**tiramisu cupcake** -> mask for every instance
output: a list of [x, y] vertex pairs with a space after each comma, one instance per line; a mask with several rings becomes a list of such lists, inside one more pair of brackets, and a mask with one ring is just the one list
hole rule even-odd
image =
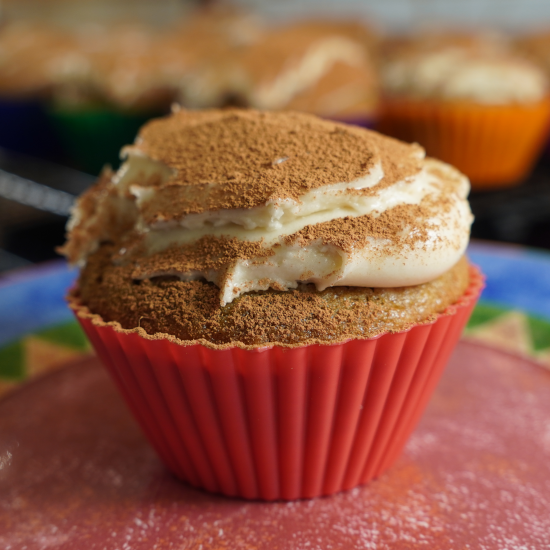
[[471, 311], [482, 286], [481, 277], [464, 259], [472, 218], [466, 198], [469, 187], [467, 179], [449, 165], [424, 157], [423, 150], [360, 128], [325, 121], [306, 114], [231, 110], [194, 112], [178, 111], [166, 118], [151, 121], [141, 131], [134, 145], [124, 149], [126, 161], [117, 173], [104, 172], [97, 183], [76, 203], [63, 253], [83, 269], [68, 301], [155, 449], [175, 474], [192, 485], [228, 495], [266, 499], [291, 499], [330, 494], [368, 481], [392, 464], [418, 420]]
[[385, 101], [382, 109], [380, 127], [381, 131], [407, 141], [416, 141], [423, 145], [429, 154], [455, 165], [469, 176], [475, 189], [518, 184], [528, 175], [545, 141], [550, 120], [550, 103], [547, 79], [539, 67], [514, 53], [510, 45], [493, 37], [460, 35], [437, 35], [402, 41], [397, 48], [393, 48], [384, 63], [382, 74]]

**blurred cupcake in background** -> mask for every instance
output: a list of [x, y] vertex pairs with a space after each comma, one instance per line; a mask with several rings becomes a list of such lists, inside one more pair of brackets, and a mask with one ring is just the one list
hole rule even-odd
[[[152, 116], [167, 112], [171, 102], [157, 92], [158, 86], [146, 75], [150, 73], [144, 61], [148, 59], [151, 43], [150, 32], [143, 26], [115, 23], [111, 24], [63, 25], [49, 21], [19, 22], [7, 22], [0, 30], [0, 95], [3, 99], [1, 132], [7, 147], [49, 158], [52, 142], [57, 144], [62, 159], [89, 173], [98, 173], [105, 160], [118, 165], [118, 154], [121, 144], [133, 139], [139, 127]], [[22, 144], [9, 145], [17, 138]], [[39, 143], [27, 143], [36, 139], [41, 138]], [[6, 120], [14, 122], [7, 127]]]
[[252, 46], [241, 50], [230, 63], [226, 64], [228, 85], [237, 103], [255, 108], [269, 110], [300, 110], [331, 118], [367, 123], [374, 116], [378, 98], [378, 86], [372, 51], [375, 40], [371, 31], [360, 24], [310, 20], [272, 29]]
[[57, 32], [55, 28], [28, 22], [20, 22], [4, 24], [0, 27], [0, 93], [3, 98], [13, 99], [18, 98], [22, 100], [29, 98], [45, 97], [49, 93], [51, 86], [51, 62], [60, 51], [66, 51], [71, 47], [67, 43], [68, 38], [66, 34]]
[[509, 186], [519, 183], [529, 174], [545, 142], [550, 121], [550, 103], [547, 77], [536, 64], [516, 53], [510, 43], [492, 35], [444, 35], [429, 35], [421, 38], [401, 39], [387, 44], [383, 58], [381, 75], [384, 94], [379, 129], [383, 132], [407, 141], [416, 141], [425, 147], [428, 154], [452, 164], [468, 175], [475, 189]]
[[100, 98], [101, 103], [116, 109], [137, 112], [154, 112], [167, 111], [175, 97], [174, 85], [164, 76], [159, 49], [161, 31], [141, 24], [120, 23], [107, 26], [95, 26], [88, 28], [83, 28], [78, 31], [78, 37], [81, 44], [80, 51], [84, 53], [90, 67], [89, 86], [95, 97]]

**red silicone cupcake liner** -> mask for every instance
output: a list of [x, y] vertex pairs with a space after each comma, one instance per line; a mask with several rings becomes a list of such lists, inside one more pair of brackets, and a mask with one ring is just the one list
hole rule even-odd
[[418, 325], [407, 331], [332, 345], [310, 345], [294, 348], [275, 346], [251, 350], [239, 348], [215, 349], [196, 343], [185, 345], [166, 339], [147, 336], [144, 332], [124, 330], [114, 323], [106, 324], [73, 299], [71, 305], [96, 350], [152, 445], [175, 475], [193, 486], [230, 496], [266, 500], [307, 498], [330, 494], [362, 484], [379, 475], [394, 462], [422, 414], [452, 351], [483, 287], [483, 277], [472, 267], [470, 287], [458, 304], [450, 307], [432, 323]]

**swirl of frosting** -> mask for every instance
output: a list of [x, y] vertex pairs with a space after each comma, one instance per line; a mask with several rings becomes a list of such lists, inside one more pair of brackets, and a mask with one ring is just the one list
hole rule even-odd
[[421, 146], [406, 144], [367, 130], [326, 121], [304, 114], [232, 110], [191, 112], [180, 110], [168, 117], [151, 121], [142, 129], [134, 145], [124, 148], [125, 162], [116, 174], [105, 172], [99, 182], [78, 201], [69, 224], [69, 239], [63, 250], [72, 262], [82, 264], [105, 240], [117, 243], [119, 250], [114, 262], [132, 262], [134, 279], [173, 276], [186, 280], [203, 278], [219, 286], [222, 306], [245, 292], [268, 289], [289, 290], [301, 282], [314, 283], [320, 291], [329, 286], [394, 287], [417, 285], [434, 279], [453, 266], [463, 254], [467, 244], [472, 217], [466, 197], [470, 182], [453, 168], [441, 162], [425, 158]]

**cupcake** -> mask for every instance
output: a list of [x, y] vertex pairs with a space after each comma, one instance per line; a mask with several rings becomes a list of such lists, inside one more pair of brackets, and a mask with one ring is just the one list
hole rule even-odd
[[472, 218], [467, 201], [468, 180], [452, 167], [424, 156], [423, 150], [362, 128], [326, 121], [307, 114], [235, 110], [181, 111], [143, 126], [134, 145], [124, 148], [125, 161], [118, 173], [104, 172], [96, 184], [78, 200], [68, 227], [68, 240], [61, 251], [82, 270], [69, 299], [70, 305], [157, 453], [177, 477], [196, 487], [231, 496], [265, 500], [305, 498], [331, 494], [366, 482], [390, 467], [418, 421], [481, 290], [481, 276], [464, 258]]
[[548, 94], [548, 82], [542, 70], [532, 62], [518, 55], [505, 42], [484, 36], [451, 35], [447, 36], [431, 36], [421, 39], [404, 40], [390, 50], [383, 64], [382, 76], [385, 99], [383, 103], [379, 130], [406, 141], [417, 141], [426, 148], [427, 153], [454, 165], [467, 175], [475, 188], [493, 188], [519, 183], [529, 174], [544, 144], [550, 119], [550, 100]]

